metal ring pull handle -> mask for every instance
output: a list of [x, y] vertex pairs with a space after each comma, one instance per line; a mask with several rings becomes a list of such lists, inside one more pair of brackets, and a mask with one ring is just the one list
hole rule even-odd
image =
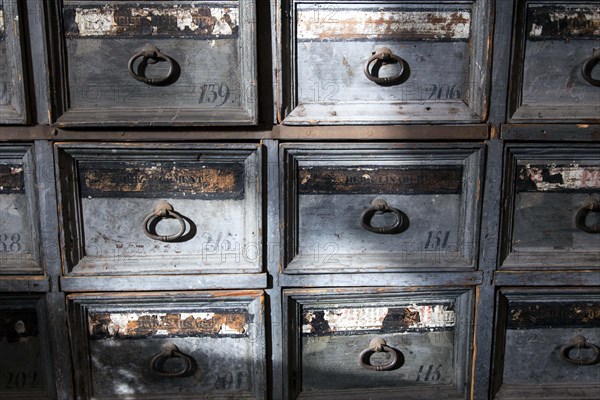
[[[133, 78], [146, 84], [155, 86], [164, 84], [172, 79], [175, 69], [174, 60], [170, 57], [162, 53], [155, 45], [146, 44], [141, 51], [133, 55], [128, 64], [128, 69]], [[169, 72], [164, 77], [158, 78], [147, 78], [144, 71], [147, 64], [155, 64], [162, 61], [169, 63]], [[137, 70], [134, 70], [134, 63], [140, 58], [142, 58]]]
[[[172, 205], [165, 201], [160, 201], [156, 206], [154, 211], [145, 218], [143, 224], [144, 233], [151, 239], [166, 242], [172, 242], [181, 238], [184, 234], [186, 230], [186, 224], [184, 218], [174, 210]], [[155, 227], [162, 218], [176, 218], [180, 224], [180, 231], [173, 235], [157, 235]], [[156, 222], [155, 219], [159, 219]]]
[[584, 62], [581, 70], [583, 78], [593, 86], [600, 87], [600, 79], [594, 79], [592, 76], [592, 71], [596, 65], [600, 62], [600, 55], [596, 55], [591, 57]]
[[[196, 365], [195, 361], [192, 357], [181, 352], [175, 344], [169, 342], [162, 345], [162, 351], [152, 358], [150, 366], [153, 372], [159, 375], [169, 377], [182, 377], [191, 375], [195, 371]], [[175, 358], [183, 360], [183, 366], [181, 369], [173, 371], [167, 371], [165, 368], [165, 364], [170, 358]]]
[[[594, 344], [588, 343], [585, 337], [581, 335], [577, 335], [572, 339], [571, 343], [563, 346], [560, 350], [560, 356], [561, 360], [572, 364], [581, 365], [593, 365], [600, 362], [600, 348]], [[593, 351], [594, 355], [590, 358], [578, 359], [571, 358], [570, 353], [573, 349], [588, 349]]]
[[[370, 208], [364, 211], [361, 217], [360, 223], [362, 228], [371, 232], [382, 234], [388, 234], [397, 232], [404, 223], [404, 213], [397, 209], [392, 207], [389, 207], [386, 201], [382, 199], [374, 199]], [[391, 225], [380, 227], [376, 227], [372, 226], [371, 221], [377, 212], [384, 214], [389, 213], [394, 213], [396, 217], [396, 221]]]
[[[389, 48], [381, 48], [376, 50], [372, 57], [371, 56], [365, 65], [364, 70], [365, 77], [379, 85], [391, 85], [401, 83], [403, 75], [407, 67], [407, 62], [400, 57], [392, 53]], [[400, 64], [400, 72], [391, 77], [383, 77], [375, 76], [372, 72], [371, 64], [379, 60], [384, 65], [391, 63], [396, 63]]]
[[600, 212], [600, 202], [594, 201], [585, 205], [579, 209], [575, 217], [576, 227], [584, 232], [592, 234], [596, 233], [600, 233], [600, 225], [592, 226], [587, 226], [586, 221], [587, 215], [591, 212]]
[[[397, 352], [392, 348], [386, 345], [386, 341], [380, 337], [376, 337], [370, 341], [369, 348], [362, 351], [359, 357], [359, 362], [361, 366], [366, 369], [378, 371], [387, 371], [395, 368], [398, 362], [399, 358]], [[392, 358], [389, 363], [378, 365], [373, 365], [370, 360], [372, 355], [379, 352], [385, 352], [390, 354]]]

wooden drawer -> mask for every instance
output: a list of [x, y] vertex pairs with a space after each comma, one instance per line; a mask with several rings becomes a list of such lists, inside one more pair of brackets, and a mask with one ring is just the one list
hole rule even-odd
[[65, 59], [63, 69], [66, 73], [67, 87], [64, 97], [68, 100], [65, 114], [58, 119], [59, 126], [72, 125], [125, 125], [146, 126], [165, 125], [251, 125], [257, 123], [256, 92], [255, 0], [201, 1], [174, 1], [159, 3], [152, 1], [107, 2], [103, 1], [70, 1], [64, 0], [61, 9]]
[[19, 2], [15, 0], [0, 0], [0, 59], [3, 61], [0, 64], [0, 124], [22, 124], [28, 122], [26, 111], [24, 88], [25, 84], [24, 70], [22, 64], [22, 44], [20, 12]]
[[39, 215], [37, 201], [34, 147], [29, 145], [2, 143], [0, 149], [0, 274], [37, 274], [42, 273], [42, 269], [39, 256], [39, 228], [37, 220]]
[[115, 294], [117, 295], [96, 294], [72, 295], [68, 297], [69, 316], [72, 329], [73, 347], [75, 351], [75, 378], [77, 399], [112, 399], [116, 398], [139, 399], [163, 399], [167, 397], [215, 399], [265, 399], [264, 315], [262, 291], [246, 291], [242, 292]]
[[593, 2], [584, 3], [575, 1], [561, 2], [519, 0], [517, 4], [512, 74], [510, 84], [510, 120], [516, 122], [570, 122], [585, 121], [596, 122], [600, 121], [600, 67], [596, 65], [600, 60], [600, 5]]
[[43, 298], [36, 296], [13, 295], [1, 294], [0, 299], [0, 355], [0, 398], [7, 399], [50, 399], [49, 394], [52, 390], [52, 380], [48, 373], [52, 370], [46, 367], [50, 363], [45, 324], [45, 302]]
[[357, 289], [340, 290], [302, 289], [284, 291], [288, 348], [284, 357], [290, 364], [287, 373], [287, 398], [327, 399], [338, 397], [346, 399], [397, 399], [399, 391], [405, 399], [443, 398], [462, 399], [467, 398], [469, 375], [472, 312], [471, 293], [465, 289], [423, 290], [412, 288], [410, 293], [389, 289]]
[[287, 59], [290, 84], [290, 111], [283, 123], [290, 124], [377, 124], [449, 122], [480, 122], [486, 118], [490, 29], [489, 9], [491, 2], [483, 0], [458, 4], [449, 2], [429, 3], [402, 1], [374, 2], [362, 1], [350, 2], [290, 0], [288, 28], [291, 50]]
[[283, 181], [285, 228], [285, 272], [292, 273], [323, 272], [399, 271], [408, 270], [463, 270], [476, 268], [477, 238], [480, 195], [480, 174], [483, 149], [481, 145], [456, 145], [450, 146], [427, 145], [371, 144], [322, 144], [284, 144], [280, 146], [284, 172]]
[[205, 273], [249, 273], [262, 271], [262, 219], [261, 146], [254, 144], [164, 144], [126, 145], [105, 143], [101, 144], [56, 144], [57, 172], [60, 177], [59, 188], [65, 261], [65, 273], [101, 275]]
[[600, 292], [596, 288], [584, 290], [551, 290], [545, 289], [501, 290], [498, 315], [499, 329], [499, 338], [496, 351], [495, 386], [495, 398], [520, 400], [524, 398], [539, 399], [597, 399], [600, 392]]
[[507, 157], [506, 200], [503, 259], [502, 268], [598, 268], [600, 263], [600, 147], [594, 145], [561, 147], [551, 145], [530, 147], [525, 145], [510, 147]]

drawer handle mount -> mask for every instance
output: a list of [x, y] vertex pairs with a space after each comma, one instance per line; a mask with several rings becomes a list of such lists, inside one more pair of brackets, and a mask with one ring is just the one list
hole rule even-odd
[[[170, 84], [175, 76], [176, 64], [172, 58], [161, 52], [158, 48], [153, 45], [148, 44], [143, 47], [141, 51], [133, 55], [128, 64], [128, 69], [131, 76], [137, 80], [145, 83], [149, 85], [158, 86]], [[146, 77], [145, 72], [147, 66], [158, 63], [159, 62], [167, 62], [169, 66], [169, 71], [164, 77], [158, 78], [150, 78]], [[134, 65], [138, 59], [142, 59], [134, 70]]]
[[[152, 358], [150, 366], [153, 372], [161, 376], [172, 377], [183, 377], [191, 375], [196, 371], [196, 362], [192, 357], [181, 352], [175, 344], [168, 342], [162, 345], [162, 351]], [[166, 362], [172, 358], [183, 360], [183, 366], [178, 370], [171, 371], [165, 369]]]
[[[389, 207], [386, 201], [382, 199], [375, 199], [369, 208], [363, 212], [360, 222], [362, 228], [371, 232], [382, 234], [387, 234], [398, 233], [406, 229], [407, 227], [408, 218], [405, 213], [393, 207]], [[390, 225], [381, 227], [374, 227], [371, 223], [372, 219], [378, 212], [383, 214], [390, 213], [395, 213], [396, 219], [394, 223]]]
[[[183, 236], [186, 230], [186, 224], [183, 216], [174, 210], [172, 205], [165, 201], [161, 201], [156, 204], [155, 210], [144, 219], [143, 226], [144, 233], [151, 239], [166, 242], [175, 242]], [[158, 235], [156, 232], [156, 227], [162, 218], [175, 218], [180, 224], [180, 231], [173, 235]]]
[[600, 88], [600, 79], [594, 79], [592, 76], [592, 71], [596, 65], [600, 62], [600, 55], [596, 55], [588, 59], [583, 63], [581, 72], [584, 79], [592, 85]]
[[[360, 366], [366, 369], [378, 371], [388, 371], [396, 368], [399, 360], [398, 352], [394, 349], [388, 346], [383, 338], [379, 337], [375, 337], [370, 342], [368, 348], [362, 351], [359, 357]], [[373, 365], [370, 360], [372, 355], [381, 352], [390, 353], [391, 359], [388, 363], [384, 364]]]
[[[561, 360], [572, 364], [581, 365], [594, 365], [600, 361], [600, 348], [594, 344], [588, 343], [585, 337], [581, 335], [576, 335], [569, 344], [563, 346], [560, 350], [560, 356]], [[589, 358], [577, 359], [571, 358], [570, 353], [573, 349], [588, 349], [593, 351], [594, 355]]]
[[594, 201], [585, 205], [579, 209], [575, 217], [576, 227], [581, 230], [587, 233], [593, 234], [600, 233], [600, 225], [592, 226], [587, 226], [586, 221], [587, 215], [591, 212], [600, 212], [600, 202]]
[[[387, 86], [403, 83], [405, 74], [408, 70], [408, 65], [406, 61], [400, 57], [392, 53], [389, 48], [381, 48], [376, 50], [366, 63], [364, 69], [364, 73], [367, 78], [377, 84]], [[400, 72], [394, 76], [388, 77], [379, 77], [378, 74], [379, 68], [383, 65], [389, 64], [392, 63], [396, 63], [400, 64]], [[370, 67], [373, 63], [373, 68]]]

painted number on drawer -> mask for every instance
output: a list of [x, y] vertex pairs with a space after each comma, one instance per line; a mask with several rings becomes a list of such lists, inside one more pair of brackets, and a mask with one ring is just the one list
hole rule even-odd
[[199, 100], [199, 104], [208, 104], [217, 106], [221, 106], [225, 104], [228, 100], [230, 96], [231, 91], [228, 85], [224, 83], [208, 83], [202, 85]]
[[442, 365], [440, 364], [436, 367], [433, 365], [421, 365], [418, 372], [417, 376], [416, 381], [436, 381], [440, 380], [442, 371], [441, 373]]
[[447, 247], [450, 234], [450, 231], [429, 231], [425, 245], [425, 250], [433, 250], [444, 249]]
[[20, 242], [21, 238], [20, 234], [16, 233], [11, 234], [9, 233], [0, 233], [0, 252], [9, 253], [16, 253], [21, 251], [22, 247]]
[[35, 388], [40, 386], [38, 383], [38, 376], [37, 372], [33, 371], [10, 371], [2, 373], [1, 377], [2, 381], [1, 387], [4, 389], [11, 390], [29, 388]]

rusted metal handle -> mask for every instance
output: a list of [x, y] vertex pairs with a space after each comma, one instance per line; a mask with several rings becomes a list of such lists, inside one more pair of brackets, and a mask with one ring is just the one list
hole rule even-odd
[[582, 66], [581, 72], [584, 79], [589, 83], [594, 86], [599, 87], [600, 85], [600, 79], [594, 79], [592, 76], [592, 71], [596, 65], [600, 62], [600, 55], [596, 55], [591, 57], [584, 62]]
[[[586, 338], [581, 335], [576, 335], [569, 344], [563, 346], [560, 350], [560, 358], [564, 361], [572, 364], [581, 365], [592, 365], [600, 362], [600, 348], [594, 344], [588, 343]], [[594, 354], [591, 358], [577, 359], [571, 358], [570, 353], [573, 349], [587, 349], [592, 350]]]
[[[192, 357], [181, 352], [175, 344], [168, 342], [162, 345], [162, 351], [154, 356], [151, 361], [150, 367], [153, 372], [161, 376], [172, 377], [183, 377], [191, 375], [195, 372], [196, 364]], [[167, 360], [173, 358], [175, 358], [183, 360], [183, 366], [181, 369], [173, 371], [167, 371], [164, 366]]]
[[[186, 230], [186, 224], [184, 218], [174, 210], [172, 205], [165, 201], [161, 201], [155, 206], [155, 211], [150, 214], [144, 219], [143, 226], [144, 233], [151, 239], [166, 242], [172, 242], [181, 238], [184, 234]], [[180, 231], [173, 235], [158, 235], [154, 227], [159, 222], [154, 220], [156, 219], [160, 220], [164, 218], [176, 218], [180, 224]]]
[[[380, 371], [387, 371], [395, 368], [398, 362], [399, 358], [396, 350], [388, 346], [387, 345], [385, 340], [380, 337], [376, 337], [370, 341], [368, 348], [362, 351], [359, 357], [359, 363], [363, 368], [371, 370]], [[390, 354], [392, 358], [389, 363], [384, 364], [376, 365], [371, 364], [370, 360], [372, 355], [379, 352], [385, 352]]]
[[[174, 64], [174, 60], [161, 52], [158, 48], [153, 45], [147, 44], [141, 51], [132, 56], [128, 64], [128, 69], [131, 76], [137, 80], [153, 86], [161, 85], [167, 83], [173, 76], [175, 69]], [[155, 64], [162, 61], [169, 63], [169, 71], [164, 77], [158, 78], [149, 78], [145, 76], [145, 66], [148, 64]], [[134, 69], [134, 63], [140, 58], [142, 59], [135, 71]]]
[[593, 234], [600, 233], [600, 225], [592, 226], [587, 226], [586, 221], [587, 215], [591, 212], [600, 212], [600, 204], [598, 201], [594, 201], [585, 205], [579, 209], [575, 217], [575, 223], [577, 228], [587, 233]]
[[[401, 83], [404, 72], [407, 66], [407, 62], [400, 57], [392, 53], [390, 49], [386, 48], [381, 48], [376, 50], [372, 57], [371, 56], [365, 65], [364, 70], [365, 77], [379, 85], [391, 85]], [[380, 62], [384, 65], [390, 63], [396, 63], [400, 64], [400, 72], [394, 76], [390, 77], [383, 77], [375, 76], [372, 72], [371, 65], [375, 62]]]
[[[404, 220], [403, 213], [398, 209], [388, 206], [387, 202], [382, 199], [374, 199], [370, 208], [364, 211], [361, 217], [360, 222], [362, 228], [371, 232], [382, 234], [388, 234], [397, 232], [403, 224]], [[384, 214], [393, 212], [396, 217], [396, 221], [389, 226], [377, 227], [372, 226], [371, 221], [377, 212]]]

